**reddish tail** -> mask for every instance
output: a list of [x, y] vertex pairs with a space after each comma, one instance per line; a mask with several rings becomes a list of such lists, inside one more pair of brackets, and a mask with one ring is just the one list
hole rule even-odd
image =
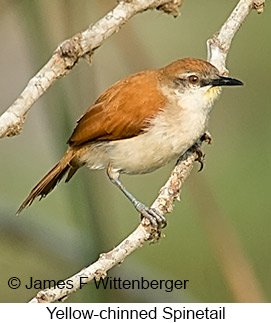
[[69, 171], [69, 173], [65, 182], [69, 181], [79, 167], [80, 166], [75, 166], [71, 165], [71, 161], [74, 156], [68, 151], [56, 166], [50, 170], [48, 174], [46, 174], [42, 180], [36, 185], [25, 200], [21, 205], [16, 213], [18, 215], [25, 207], [30, 206], [35, 199], [40, 195], [40, 199], [47, 196], [61, 180], [65, 174]]

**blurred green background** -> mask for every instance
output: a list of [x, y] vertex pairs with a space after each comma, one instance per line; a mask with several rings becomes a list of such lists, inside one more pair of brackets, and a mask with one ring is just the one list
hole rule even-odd
[[[238, 1], [231, 0], [190, 0], [185, 2], [177, 19], [157, 11], [147, 12], [136, 16], [97, 50], [91, 66], [83, 61], [66, 77], [58, 80], [34, 106], [28, 116], [22, 134], [13, 138], [5, 138], [0, 141], [0, 163], [1, 175], [0, 198], [0, 302], [26, 302], [38, 292], [21, 287], [15, 291], [8, 288], [7, 280], [15, 275], [26, 285], [30, 276], [34, 279], [65, 279], [97, 259], [100, 253], [108, 251], [115, 246], [137, 226], [139, 217], [127, 199], [110, 183], [104, 172], [95, 172], [81, 169], [68, 186], [62, 183], [46, 199], [35, 203], [18, 217], [14, 215], [19, 205], [38, 181], [59, 160], [66, 149], [65, 143], [72, 131], [78, 118], [99, 95], [114, 82], [134, 72], [163, 66], [176, 59], [189, 56], [206, 59], [206, 40], [218, 30]], [[122, 264], [109, 272], [108, 276], [132, 279], [190, 279], [187, 290], [168, 293], [162, 290], [125, 290], [97, 291], [92, 283], [72, 295], [66, 302], [269, 302], [271, 298], [271, 206], [270, 189], [271, 167], [271, 84], [271, 43], [270, 38], [271, 16], [270, 5], [263, 14], [251, 13], [236, 36], [229, 53], [227, 65], [231, 76], [241, 79], [245, 83], [244, 87], [225, 89], [213, 112], [209, 129], [213, 137], [213, 145], [204, 147], [206, 161], [204, 170], [198, 174], [198, 164], [183, 187], [181, 203], [176, 201], [174, 211], [168, 217], [168, 226], [164, 231], [165, 237], [155, 244], [148, 244], [128, 257]], [[1, 94], [0, 112], [4, 111], [17, 97], [30, 79], [47, 61], [59, 43], [95, 22], [115, 6], [116, 1], [84, 0], [38, 0], [0, 0], [0, 64], [1, 68], [0, 83]], [[173, 167], [173, 163], [151, 174], [139, 176], [122, 176], [123, 181], [134, 195], [147, 204], [151, 204]]]

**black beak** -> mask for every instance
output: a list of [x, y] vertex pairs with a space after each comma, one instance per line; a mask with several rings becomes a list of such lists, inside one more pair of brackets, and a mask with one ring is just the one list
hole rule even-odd
[[213, 86], [230, 86], [243, 85], [243, 82], [240, 81], [236, 79], [227, 77], [219, 76], [219, 78], [213, 80], [209, 83]]

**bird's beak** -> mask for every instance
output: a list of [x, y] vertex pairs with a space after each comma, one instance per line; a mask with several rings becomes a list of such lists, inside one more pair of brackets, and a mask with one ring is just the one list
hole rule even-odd
[[214, 79], [209, 83], [213, 86], [230, 86], [243, 85], [243, 82], [240, 81], [236, 79], [227, 77], [219, 76], [219, 78], [215, 79]]

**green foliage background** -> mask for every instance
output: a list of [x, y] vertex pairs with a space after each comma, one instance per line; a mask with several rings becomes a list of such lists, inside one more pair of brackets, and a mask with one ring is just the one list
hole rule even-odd
[[[56, 82], [34, 106], [27, 119], [22, 134], [13, 138], [4, 138], [0, 142], [0, 302], [26, 302], [38, 292], [23, 287], [30, 279], [64, 279], [96, 260], [99, 255], [115, 246], [137, 226], [139, 217], [126, 199], [109, 181], [104, 172], [92, 172], [82, 168], [69, 185], [62, 184], [42, 202], [36, 202], [19, 217], [14, 215], [19, 205], [37, 182], [62, 156], [66, 148], [65, 143], [79, 117], [94, 100], [112, 83], [134, 72], [163, 66], [176, 59], [189, 56], [206, 59], [206, 40], [218, 30], [237, 2], [233, 0], [186, 0], [177, 19], [157, 11], [137, 15], [116, 34], [109, 39], [95, 53], [92, 66], [83, 61], [66, 77]], [[212, 114], [210, 129], [213, 136], [213, 145], [204, 147], [206, 162], [203, 172], [197, 173], [196, 168], [183, 187], [181, 202], [177, 202], [173, 213], [168, 216], [168, 226], [164, 231], [166, 237], [156, 244], [147, 245], [127, 258], [124, 263], [109, 272], [109, 276], [129, 279], [190, 279], [187, 290], [169, 293], [159, 290], [126, 290], [97, 291], [92, 283], [70, 297], [67, 302], [253, 302], [271, 300], [271, 216], [270, 182], [271, 172], [271, 86], [270, 71], [271, 44], [270, 40], [271, 14], [269, 5], [263, 14], [251, 13], [235, 38], [228, 57], [228, 67], [231, 76], [241, 79], [246, 85], [242, 88], [225, 89]], [[0, 0], [0, 90], [0, 112], [4, 111], [16, 98], [30, 79], [47, 61], [58, 44], [95, 22], [113, 8], [117, 1], [31, 0]], [[144, 176], [123, 176], [124, 183], [141, 200], [150, 205], [174, 166], [174, 162], [160, 170]], [[22, 286], [16, 290], [8, 289], [7, 281], [12, 275], [21, 278]]]

